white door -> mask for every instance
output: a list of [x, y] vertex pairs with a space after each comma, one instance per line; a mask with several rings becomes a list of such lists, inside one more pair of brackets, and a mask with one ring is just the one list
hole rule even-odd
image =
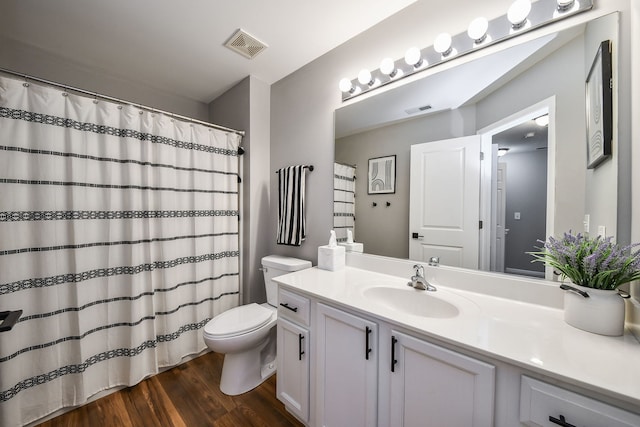
[[480, 149], [481, 139], [479, 135], [465, 137], [414, 145], [411, 146], [410, 197], [410, 242], [409, 255], [412, 260], [428, 261], [433, 256], [439, 257], [441, 263], [445, 265], [477, 269], [479, 249], [480, 169]]
[[317, 331], [316, 335], [317, 349], [316, 395], [317, 403], [317, 421], [315, 425], [325, 427], [367, 427], [377, 425], [377, 384], [378, 380], [377, 327], [375, 323], [322, 304], [317, 304]]
[[489, 427], [493, 425], [495, 382], [495, 370], [494, 366], [404, 334], [396, 331], [392, 331], [391, 353], [395, 362], [390, 377], [390, 425], [396, 427], [462, 427]]
[[506, 173], [507, 163], [498, 163], [497, 168], [496, 214], [496, 232], [494, 245], [495, 249], [495, 269], [492, 271], [504, 272], [505, 250], [505, 243], [506, 235], [508, 231], [505, 227], [506, 221]]

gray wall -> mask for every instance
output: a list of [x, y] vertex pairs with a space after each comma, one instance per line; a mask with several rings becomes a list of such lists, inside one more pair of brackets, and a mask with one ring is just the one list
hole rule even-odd
[[210, 121], [228, 127], [245, 130], [242, 146], [245, 150], [242, 160], [242, 245], [242, 286], [244, 303], [266, 301], [263, 277], [260, 270], [261, 258], [268, 254], [268, 242], [263, 237], [262, 231], [269, 226], [265, 223], [268, 217], [269, 203], [268, 187], [270, 178], [269, 159], [269, 130], [270, 86], [252, 76], [246, 78], [228, 91], [209, 104]]
[[[544, 263], [531, 263], [532, 259], [527, 253], [542, 245], [537, 240], [546, 240], [546, 234], [547, 168], [547, 150], [537, 150], [520, 153], [510, 153], [500, 158], [500, 162], [506, 163], [506, 217], [505, 226], [509, 231], [505, 241], [505, 268], [508, 272], [509, 269], [538, 271], [544, 274]], [[520, 215], [520, 219], [514, 219], [517, 211]]]
[[[410, 145], [475, 134], [475, 107], [466, 107], [460, 109], [424, 116], [342, 138], [336, 140], [335, 149], [336, 160], [343, 163], [357, 165], [356, 196], [356, 231], [355, 240], [364, 244], [365, 253], [402, 258], [409, 258], [409, 195], [410, 173]], [[396, 194], [367, 195], [368, 159], [387, 155], [396, 155]], [[390, 207], [385, 206], [387, 201], [391, 203]], [[372, 206], [373, 202], [377, 203], [376, 207]]]
[[206, 104], [185, 97], [179, 94], [172, 93], [137, 82], [132, 82], [124, 76], [116, 74], [117, 66], [114, 66], [114, 71], [88, 68], [68, 60], [54, 56], [35, 47], [27, 45], [15, 40], [10, 40], [0, 37], [0, 67], [58, 83], [89, 91], [177, 114], [205, 121], [208, 121], [208, 110]]

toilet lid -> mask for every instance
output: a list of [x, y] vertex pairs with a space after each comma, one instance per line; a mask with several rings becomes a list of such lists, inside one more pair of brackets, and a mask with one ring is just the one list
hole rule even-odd
[[204, 333], [210, 336], [220, 336], [237, 335], [252, 331], [266, 324], [275, 312], [255, 303], [251, 303], [230, 309], [216, 316], [205, 325], [204, 329]]

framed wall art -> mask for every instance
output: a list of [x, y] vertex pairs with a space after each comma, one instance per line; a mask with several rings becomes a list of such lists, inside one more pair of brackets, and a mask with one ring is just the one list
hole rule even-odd
[[395, 193], [396, 169], [396, 155], [389, 156], [369, 159], [368, 168], [368, 194], [384, 194]]
[[612, 148], [612, 73], [611, 42], [607, 40], [601, 43], [594, 59], [586, 80], [586, 104], [587, 148], [587, 168], [591, 169], [595, 168], [606, 159], [611, 156]]

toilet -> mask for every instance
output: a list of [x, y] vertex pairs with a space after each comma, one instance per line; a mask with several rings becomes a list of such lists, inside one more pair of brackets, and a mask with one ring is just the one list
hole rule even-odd
[[225, 354], [220, 384], [221, 391], [228, 395], [238, 395], [253, 389], [276, 372], [276, 344], [277, 298], [277, 285], [272, 279], [277, 276], [312, 267], [310, 261], [276, 255], [270, 255], [262, 258], [262, 267], [268, 303], [260, 304], [252, 303], [236, 307], [217, 315], [206, 324], [203, 330], [203, 337], [206, 344], [212, 351]]

